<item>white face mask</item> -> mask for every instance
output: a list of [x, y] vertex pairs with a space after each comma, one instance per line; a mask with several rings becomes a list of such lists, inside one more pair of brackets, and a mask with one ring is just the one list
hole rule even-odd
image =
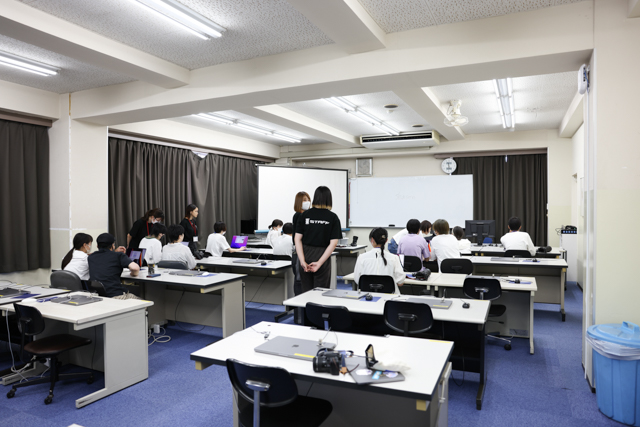
[[311, 202], [307, 201], [304, 201], [302, 204], [302, 208], [303, 210], [307, 210], [310, 209], [311, 205]]
[[226, 233], [226, 231], [223, 231], [221, 234], [224, 236]]

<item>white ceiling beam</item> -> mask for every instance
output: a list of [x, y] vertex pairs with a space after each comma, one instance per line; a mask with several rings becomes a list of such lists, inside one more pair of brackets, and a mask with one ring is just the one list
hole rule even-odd
[[629, 3], [628, 18], [636, 18], [640, 17], [640, 0], [629, 0]]
[[105, 125], [162, 119], [206, 112], [238, 109], [331, 97], [387, 91], [407, 81], [417, 88], [485, 80], [503, 77], [515, 77], [573, 71], [589, 60], [593, 49], [593, 5], [589, 1], [498, 17], [426, 28], [387, 35], [388, 48], [348, 56], [335, 44], [199, 69], [191, 71], [191, 82], [188, 86], [167, 90], [141, 82], [135, 82], [74, 93], [72, 115], [74, 119]]
[[385, 48], [385, 33], [357, 0], [287, 0], [291, 5], [301, 13], [345, 51], [350, 54], [359, 53]]
[[431, 125], [431, 129], [435, 130], [450, 141], [464, 139], [465, 135], [461, 128], [456, 126], [450, 128], [443, 123], [447, 112], [442, 110], [441, 104], [449, 100], [439, 100], [430, 89], [404, 85], [393, 89], [393, 92], [426, 121]]
[[183, 86], [189, 83], [190, 70], [110, 39], [14, 0], [0, 0], [0, 33], [6, 36], [64, 55], [79, 61], [103, 68], [167, 89]]
[[584, 96], [577, 92], [573, 99], [562, 120], [559, 129], [559, 137], [571, 138], [582, 124], [583, 122], [583, 100]]
[[322, 140], [338, 144], [342, 146], [351, 148], [360, 146], [355, 137], [352, 135], [334, 128], [311, 118], [278, 105], [270, 105], [252, 108], [240, 109], [236, 111], [249, 115], [258, 119], [264, 120], [281, 126], [316, 137]]
[[57, 93], [50, 92], [18, 84], [0, 80], [0, 109], [13, 112], [50, 119], [55, 121], [60, 117], [59, 96]]

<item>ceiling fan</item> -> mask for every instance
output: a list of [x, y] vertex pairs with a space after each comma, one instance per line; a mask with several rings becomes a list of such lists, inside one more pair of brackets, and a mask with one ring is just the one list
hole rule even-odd
[[469, 121], [468, 117], [461, 115], [460, 110], [461, 104], [461, 100], [451, 100], [444, 120], [444, 124], [450, 127], [457, 126], [462, 126], [467, 125]]

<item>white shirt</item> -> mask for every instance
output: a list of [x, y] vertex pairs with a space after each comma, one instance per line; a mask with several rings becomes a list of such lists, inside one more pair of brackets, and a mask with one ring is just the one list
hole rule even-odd
[[467, 239], [460, 239], [458, 242], [460, 251], [469, 251], [471, 246], [471, 242]]
[[274, 243], [281, 235], [280, 230], [276, 229], [270, 229], [267, 236], [266, 240], [266, 244], [267, 244], [273, 247]]
[[139, 247], [141, 249], [146, 249], [145, 260], [148, 265], [156, 264], [162, 260], [162, 245], [160, 241], [155, 237], [147, 238], [146, 237], [141, 240]]
[[450, 258], [460, 258], [459, 243], [455, 236], [448, 234], [441, 234], [443, 235], [438, 235], [433, 238], [430, 243], [431, 249], [431, 253], [430, 260], [437, 259], [439, 269], [442, 260]]
[[384, 253], [384, 258], [387, 262], [386, 267], [382, 258], [380, 248], [373, 248], [372, 250], [358, 256], [355, 266], [354, 273], [354, 279], [357, 284], [362, 275], [374, 275], [389, 276], [394, 279], [395, 287], [395, 293], [400, 293], [397, 284], [405, 281], [406, 276], [401, 264], [398, 256], [386, 251]]
[[170, 243], [165, 246], [162, 252], [162, 261], [181, 261], [187, 264], [188, 269], [193, 269], [196, 265], [196, 261], [189, 247], [180, 243]]
[[513, 232], [510, 232], [501, 237], [501, 242], [505, 250], [528, 250], [533, 257], [536, 253], [536, 249], [531, 239], [529, 234], [526, 232], [517, 231]]
[[291, 235], [281, 235], [272, 241], [273, 253], [275, 255], [285, 255], [292, 256], [293, 248], [293, 240]]
[[392, 238], [396, 243], [399, 243], [401, 239], [405, 236], [409, 234], [408, 230], [406, 228], [395, 234]]
[[225, 238], [221, 233], [213, 233], [208, 236], [207, 243], [205, 251], [212, 254], [215, 257], [221, 257], [224, 251], [230, 248], [229, 244]]
[[74, 250], [72, 258], [70, 262], [65, 266], [64, 270], [73, 272], [82, 280], [89, 280], [90, 278], [88, 260], [88, 254], [82, 251]]

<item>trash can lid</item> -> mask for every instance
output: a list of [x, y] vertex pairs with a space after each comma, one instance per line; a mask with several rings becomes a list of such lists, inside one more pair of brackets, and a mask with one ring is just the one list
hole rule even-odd
[[593, 325], [588, 328], [587, 332], [592, 338], [636, 348], [640, 348], [640, 326], [630, 322], [624, 322], [621, 324], [611, 324]]

